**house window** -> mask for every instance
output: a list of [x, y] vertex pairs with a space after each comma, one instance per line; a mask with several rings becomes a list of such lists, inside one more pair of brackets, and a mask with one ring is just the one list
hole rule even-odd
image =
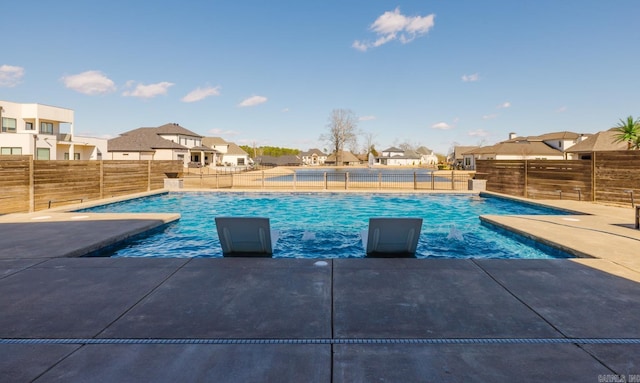
[[243, 158], [238, 158], [237, 160], [237, 164], [238, 166], [242, 166], [245, 165], [245, 159]]
[[53, 134], [53, 123], [47, 122], [41, 122], [40, 129], [40, 133], [45, 134]]
[[0, 150], [0, 155], [22, 155], [22, 148], [20, 147], [2, 147]]
[[49, 160], [50, 158], [50, 149], [48, 148], [37, 148], [36, 157], [37, 160]]
[[25, 122], [25, 130], [34, 130], [33, 123], [31, 122]]
[[16, 119], [3, 117], [2, 120], [2, 132], [11, 133], [16, 133], [16, 128], [17, 124], [16, 123]]
[[184, 160], [184, 154], [178, 154], [177, 157], [178, 160]]
[[[74, 153], [74, 160], [80, 160], [80, 153]], [[64, 160], [69, 160], [69, 154], [70, 153], [66, 152], [64, 154]]]

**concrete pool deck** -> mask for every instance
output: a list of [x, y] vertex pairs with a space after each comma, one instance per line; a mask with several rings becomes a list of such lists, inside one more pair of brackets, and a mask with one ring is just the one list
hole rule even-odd
[[321, 382], [418, 381], [610, 381], [640, 379], [640, 231], [633, 229], [633, 209], [571, 201], [543, 201], [548, 204], [592, 215], [485, 217], [487, 221], [595, 258], [542, 260], [352, 259], [337, 260], [297, 259], [193, 259], [69, 258], [84, 250], [176, 219], [175, 215], [94, 215], [86, 213], [43, 212], [0, 217], [0, 375], [3, 381], [119, 381]]

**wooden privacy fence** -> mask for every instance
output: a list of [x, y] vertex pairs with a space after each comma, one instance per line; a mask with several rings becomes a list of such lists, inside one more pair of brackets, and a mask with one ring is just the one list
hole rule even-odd
[[67, 204], [159, 189], [163, 188], [166, 173], [176, 173], [180, 176], [183, 168], [182, 161], [49, 161], [33, 160], [31, 156], [1, 156], [0, 161], [0, 214], [35, 211]]
[[633, 204], [632, 198], [640, 199], [640, 151], [617, 151], [613, 152], [594, 152], [589, 160], [477, 160], [476, 178], [487, 179], [487, 190], [511, 195], [537, 199], [567, 199], [628, 204]]

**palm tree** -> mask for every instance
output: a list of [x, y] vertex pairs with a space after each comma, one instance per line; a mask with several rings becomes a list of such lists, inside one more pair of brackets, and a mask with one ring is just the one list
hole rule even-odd
[[620, 119], [620, 123], [613, 129], [616, 133], [614, 142], [627, 142], [628, 149], [632, 149], [633, 146], [637, 148], [640, 143], [640, 119], [636, 119], [634, 120], [633, 116], [628, 116], [626, 120]]

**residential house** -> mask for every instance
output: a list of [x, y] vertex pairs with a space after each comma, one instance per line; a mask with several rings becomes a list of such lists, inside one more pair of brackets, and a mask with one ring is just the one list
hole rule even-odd
[[464, 154], [473, 150], [480, 148], [480, 146], [454, 146], [453, 150], [447, 157], [447, 161], [453, 168], [458, 169], [472, 169], [472, 164], [473, 156], [465, 158]]
[[324, 165], [326, 160], [328, 156], [324, 153], [318, 149], [313, 148], [308, 151], [301, 153], [302, 162], [305, 165], [315, 166], [320, 165]]
[[253, 161], [250, 157], [250, 155], [236, 144], [228, 142], [220, 137], [204, 137], [202, 141], [203, 145], [214, 150], [216, 157], [215, 166], [229, 166], [240, 167], [252, 165]]
[[568, 159], [569, 155], [567, 151], [580, 142], [588, 138], [589, 135], [580, 134], [571, 132], [563, 131], [535, 136], [519, 137], [514, 133], [510, 133], [509, 139], [491, 146], [481, 147], [470, 151], [466, 151], [463, 155], [465, 169], [475, 169], [475, 160], [502, 160], [525, 159], [540, 159], [557, 160]]
[[421, 157], [421, 165], [437, 165], [438, 163], [438, 158], [434, 151], [430, 149], [423, 146], [422, 146], [415, 150]]
[[108, 149], [109, 159], [154, 160], [181, 160], [186, 167], [191, 163], [200, 166], [210, 166], [214, 160], [215, 150], [202, 145], [202, 137], [176, 123], [170, 123], [157, 127], [145, 127], [136, 129], [123, 133], [118, 137], [108, 141]]
[[75, 136], [74, 131], [74, 110], [39, 104], [26, 104], [4, 101], [0, 101], [0, 155], [31, 155], [38, 160], [101, 160], [107, 151], [107, 140], [94, 137]]
[[330, 154], [325, 161], [325, 165], [344, 166], [352, 166], [359, 165], [360, 161], [354, 154], [349, 151], [341, 151], [337, 160], [335, 153]]
[[261, 166], [271, 167], [282, 166], [301, 166], [302, 162], [301, 158], [295, 155], [285, 155], [276, 157], [267, 155], [258, 156], [255, 160], [255, 163]]
[[382, 165], [395, 166], [416, 166], [430, 163], [434, 164], [437, 163], [437, 158], [433, 152], [424, 147], [419, 148], [425, 153], [409, 150], [403, 150], [395, 147], [391, 147], [382, 151], [382, 156], [378, 157], [377, 162]]
[[616, 142], [616, 134], [619, 134], [612, 129], [611, 130], [603, 131], [597, 133], [590, 136], [584, 140], [574, 145], [566, 151], [568, 155], [569, 159], [577, 159], [592, 160], [592, 152], [627, 150], [627, 142]]

